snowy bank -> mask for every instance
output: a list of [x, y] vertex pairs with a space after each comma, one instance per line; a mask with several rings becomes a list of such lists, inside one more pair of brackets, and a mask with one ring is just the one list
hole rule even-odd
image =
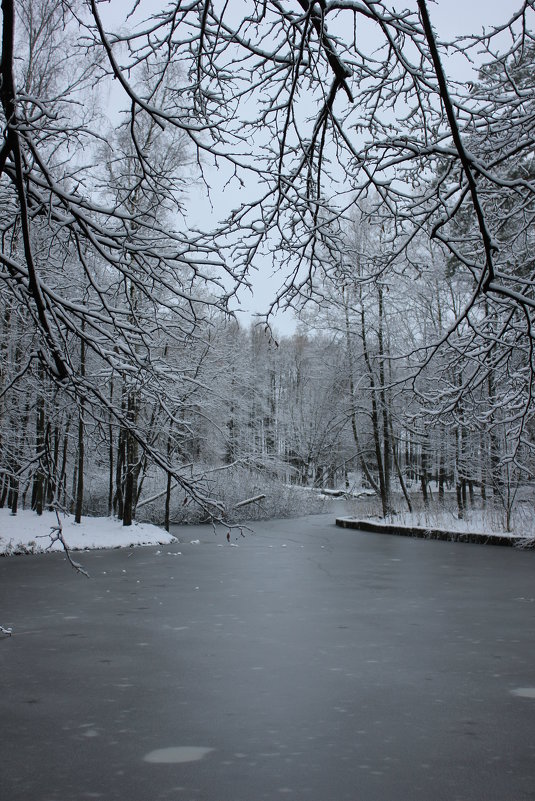
[[357, 519], [349, 517], [336, 518], [336, 526], [363, 531], [434, 540], [506, 546], [514, 546], [524, 548], [535, 548], [535, 539], [518, 533], [496, 532], [477, 532], [461, 526], [448, 528], [441, 528], [434, 526], [425, 526], [409, 524], [406, 520], [399, 523], [393, 523], [380, 519]]
[[[81, 524], [75, 524], [72, 516], [60, 515], [63, 537], [70, 550], [80, 550], [112, 548], [147, 545], [167, 544], [176, 540], [173, 536], [154, 525], [137, 523], [127, 527], [123, 526], [121, 521], [113, 518], [83, 517]], [[62, 545], [58, 540], [54, 541], [53, 530], [57, 525], [56, 513], [44, 512], [41, 517], [28, 510], [19, 511], [15, 517], [6, 509], [0, 509], [0, 555], [9, 555], [21, 553], [37, 553], [62, 549]]]

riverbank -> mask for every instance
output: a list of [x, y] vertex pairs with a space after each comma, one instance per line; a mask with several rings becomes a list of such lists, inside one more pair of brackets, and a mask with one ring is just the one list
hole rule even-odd
[[458, 529], [454, 530], [429, 526], [423, 526], [389, 523], [382, 521], [361, 520], [349, 517], [340, 517], [336, 519], [336, 526], [360, 531], [442, 541], [457, 542], [523, 548], [535, 548], [535, 538], [520, 534], [503, 532], [482, 532]]
[[73, 516], [66, 516], [46, 511], [40, 516], [30, 510], [20, 510], [16, 516], [11, 515], [8, 509], [0, 509], [0, 556], [40, 553], [63, 550], [64, 546], [59, 535], [58, 520], [61, 527], [61, 536], [69, 549], [74, 551], [149, 545], [168, 544], [174, 542], [175, 538], [162, 529], [154, 525], [143, 523], [134, 523], [126, 528], [121, 521], [114, 518], [102, 517], [83, 517], [80, 524], [75, 524]]

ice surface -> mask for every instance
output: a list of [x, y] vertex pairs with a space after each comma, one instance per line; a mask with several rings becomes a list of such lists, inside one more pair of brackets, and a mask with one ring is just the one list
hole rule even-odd
[[535, 699], [535, 687], [520, 687], [522, 688], [517, 688], [510, 691], [512, 695], [525, 698], [530, 698]]
[[143, 761], [154, 763], [164, 764], [183, 763], [202, 760], [206, 755], [215, 749], [197, 746], [178, 746], [176, 747], [168, 747], [155, 750], [150, 752], [143, 757]]

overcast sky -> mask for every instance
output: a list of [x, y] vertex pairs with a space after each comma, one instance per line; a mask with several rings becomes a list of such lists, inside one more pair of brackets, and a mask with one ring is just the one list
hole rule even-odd
[[[435, 0], [429, 0], [429, 15], [440, 40], [449, 40], [461, 35], [480, 34], [485, 29], [507, 22], [520, 5], [521, 0]], [[211, 219], [215, 222], [223, 218], [243, 201], [243, 191], [237, 192], [228, 188], [223, 191], [215, 189], [221, 182], [221, 174], [211, 172], [214, 189], [211, 199], [213, 206], [207, 201], [206, 192], [202, 185], [192, 186], [188, 194], [187, 205], [190, 212], [190, 224], [206, 229]], [[278, 288], [281, 281], [281, 276], [271, 276], [271, 263], [267, 261], [254, 276], [254, 298], [249, 292], [243, 293], [240, 320], [246, 324], [251, 318], [250, 312], [265, 311], [269, 300]], [[110, 4], [101, 6], [101, 13], [110, 27], [123, 24], [126, 3], [122, 0], [113, 0]], [[444, 66], [451, 78], [469, 81], [475, 76], [465, 58], [448, 59]], [[276, 326], [282, 334], [291, 332], [296, 326], [291, 316], [281, 316], [277, 318]], [[374, 32], [367, 29], [361, 24], [358, 30], [365, 43], [365, 50], [373, 49]], [[229, 8], [232, 15], [239, 15], [241, 5], [246, 12], [250, 0], [230, 0]], [[416, 0], [390, 0], [390, 5], [398, 9], [406, 8], [417, 9]], [[146, 2], [141, 5], [141, 12], [150, 13], [158, 3]], [[505, 37], [503, 47], [507, 47]]]
[[[514, 13], [521, 5], [520, 0], [438, 0], [438, 2], [429, 2], [429, 13], [432, 21], [440, 35], [444, 36], [480, 33], [482, 29], [500, 24]], [[416, 3], [410, 2], [398, 3], [394, 1], [393, 6], [399, 7], [403, 6], [416, 7]]]
[[[429, 2], [429, 12], [432, 23], [440, 39], [447, 40], [463, 35], [480, 34], [483, 30], [500, 25], [507, 21], [520, 6], [520, 0], [438, 0], [434, 2]], [[254, 289], [254, 298], [248, 293], [242, 297], [242, 310], [249, 309], [253, 312], [265, 311], [268, 300], [279, 285], [279, 277], [270, 277], [271, 267], [266, 263], [264, 270], [255, 276]], [[460, 59], [444, 65], [452, 78], [470, 80], [473, 76], [465, 59]], [[295, 329], [296, 324], [292, 314], [278, 314], [275, 325], [280, 334], [291, 334]], [[392, 0], [391, 5], [396, 8], [416, 8], [416, 0]], [[240, 317], [245, 323], [251, 318], [248, 313]]]

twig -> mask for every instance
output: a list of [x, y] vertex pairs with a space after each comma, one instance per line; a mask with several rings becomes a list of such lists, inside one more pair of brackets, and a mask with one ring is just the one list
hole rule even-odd
[[51, 541], [47, 549], [51, 548], [55, 541], [60, 542], [62, 546], [67, 559], [72, 567], [79, 573], [90, 579], [90, 574], [83, 568], [81, 564], [73, 560], [68, 546], [63, 536], [62, 526], [58, 511], [55, 510], [57, 521], [57, 526], [52, 526], [50, 535]]

